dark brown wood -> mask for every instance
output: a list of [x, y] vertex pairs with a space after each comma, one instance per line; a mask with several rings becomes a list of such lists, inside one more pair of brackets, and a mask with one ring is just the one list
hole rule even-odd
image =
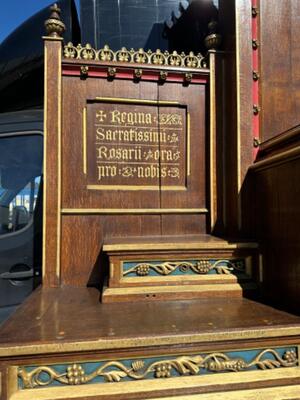
[[235, 1], [219, 1], [219, 9], [220, 31], [223, 37], [222, 52], [218, 57], [217, 70], [217, 96], [216, 100], [217, 114], [217, 129], [218, 151], [217, 160], [219, 195], [217, 200], [220, 213], [223, 217], [219, 219], [215, 232], [232, 235], [240, 234], [242, 223], [240, 194], [249, 166], [253, 162], [252, 153], [253, 149], [252, 128], [252, 66], [251, 0]]
[[[197, 85], [191, 85], [187, 87], [180, 85], [166, 84], [159, 88], [157, 83], [147, 82], [134, 83], [120, 80], [110, 81], [106, 79], [89, 79], [85, 81], [78, 78], [66, 77], [63, 82], [64, 113], [63, 128], [63, 208], [79, 209], [84, 208], [118, 208], [123, 209], [154, 208], [203, 208], [207, 207], [205, 187], [205, 89]], [[192, 159], [193, 170], [191, 176], [191, 182], [188, 182], [189, 189], [183, 192], [177, 191], [175, 196], [167, 191], [163, 193], [159, 190], [142, 192], [127, 191], [119, 192], [123, 196], [116, 196], [117, 191], [107, 191], [86, 190], [86, 185], [90, 184], [89, 180], [85, 178], [82, 169], [82, 137], [81, 120], [82, 110], [88, 99], [94, 100], [100, 93], [101, 97], [141, 99], [157, 101], [176, 101], [180, 104], [187, 105], [191, 113], [191, 149], [199, 149], [191, 154], [198, 159]], [[158, 90], [163, 93], [163, 89], [168, 93], [168, 97], [158, 94]], [[78, 94], [75, 102], [73, 94], [74, 89]], [[75, 108], [80, 113], [74, 118]], [[93, 149], [88, 148], [88, 153]]]
[[[62, 222], [62, 244], [61, 274], [63, 284], [79, 286], [99, 282], [99, 272], [103, 265], [100, 253], [102, 244], [105, 237], [137, 235], [193, 234], [206, 231], [207, 218], [205, 212], [201, 214], [189, 212], [188, 209], [209, 209], [208, 194], [206, 190], [209, 172], [206, 156], [207, 137], [206, 122], [206, 100], [207, 92], [204, 84], [165, 83], [159, 86], [157, 82], [142, 81], [136, 82], [117, 79], [110, 81], [105, 78], [88, 78], [82, 81], [79, 77], [63, 76], [63, 92], [62, 153], [62, 207], [63, 211]], [[107, 111], [111, 107], [129, 111], [139, 105], [121, 104], [111, 105], [107, 103], [94, 103], [95, 97], [126, 98], [165, 102], [174, 101], [185, 107], [190, 114], [190, 152], [191, 176], [187, 174], [188, 142], [187, 120], [184, 120], [184, 132], [187, 140], [181, 144], [180, 152], [184, 163], [180, 173], [186, 176], [183, 182], [187, 190], [144, 190], [138, 191], [120, 190], [95, 190], [88, 190], [87, 185], [95, 184], [95, 177], [89, 176], [89, 169], [94, 165], [89, 154], [95, 153], [93, 137], [89, 136], [93, 130], [90, 111], [95, 113], [97, 105]], [[82, 115], [84, 107], [87, 107], [87, 159], [88, 173], [86, 177], [83, 170], [83, 146]], [[157, 112], [176, 112], [177, 106], [162, 105]], [[175, 209], [171, 216], [158, 213], [160, 209]], [[108, 211], [104, 216], [101, 209], [118, 209], [119, 215], [114, 215]], [[141, 181], [133, 180], [131, 184], [149, 185], [149, 178]], [[162, 184], [161, 179], [157, 178], [151, 183], [159, 189]], [[81, 209], [96, 209], [92, 215], [85, 215], [84, 210], [79, 214]], [[150, 211], [144, 215], [137, 211], [142, 208]], [[122, 184], [122, 179], [117, 181], [112, 180], [112, 185]], [[130, 209], [134, 211], [126, 214], [126, 209]], [[151, 111], [155, 110], [155, 106], [149, 106]], [[109, 184], [109, 179], [105, 178], [104, 183]], [[151, 209], [158, 214], [151, 215]], [[65, 209], [71, 210], [64, 214]], [[72, 95], [76, 91], [76, 98]], [[141, 109], [146, 110], [144, 104]], [[186, 208], [188, 213], [183, 212]]]
[[259, 147], [258, 160], [267, 159], [271, 156], [282, 153], [284, 151], [295, 149], [299, 145], [300, 135], [300, 126], [298, 125], [287, 131], [275, 136], [272, 138], [262, 143]]
[[60, 178], [59, 174], [60, 154], [61, 107], [61, 76], [60, 76], [62, 43], [60, 39], [55, 40], [45, 39], [45, 141], [44, 164], [44, 220], [44, 229], [43, 242], [44, 246], [43, 255], [43, 282], [46, 287], [58, 286], [60, 282], [59, 272], [60, 270], [60, 225]]
[[[245, 299], [206, 299], [178, 302], [137, 303], [111, 304], [101, 304], [99, 300], [100, 292], [94, 288], [66, 288], [39, 289], [30, 297], [2, 327], [0, 331], [0, 351], [7, 351], [14, 346], [19, 346], [20, 352], [28, 346], [60, 343], [63, 349], [63, 344], [77, 343], [86, 340], [98, 340], [100, 348], [102, 341], [109, 343], [113, 346], [116, 341], [128, 338], [140, 338], [140, 346], [130, 350], [136, 352], [147, 339], [156, 338], [158, 342], [165, 337], [178, 338], [178, 344], [188, 335], [211, 333], [210, 343], [198, 343], [199, 348], [212, 347], [215, 333], [223, 332], [227, 334], [233, 333], [237, 330], [245, 330], [244, 336], [235, 344], [242, 348], [252, 342], [245, 333], [253, 330], [257, 331], [258, 337], [265, 331], [288, 326], [300, 329], [300, 322], [299, 318], [264, 305]], [[297, 338], [274, 337], [257, 340], [263, 346], [267, 343], [282, 343], [291, 340], [295, 342]], [[222, 341], [218, 338], [217, 348], [234, 346], [232, 341]], [[42, 348], [36, 348], [35, 357], [41, 352]], [[163, 352], [161, 345], [155, 350], [159, 353]], [[84, 320], [85, 330], [81, 329]]]
[[299, 300], [297, 294], [299, 290], [299, 270], [298, 266], [299, 252], [298, 239], [299, 209], [298, 171], [299, 167], [299, 119], [298, 115], [299, 101], [299, 81], [298, 77], [299, 47], [293, 38], [297, 37], [299, 29], [298, 21], [300, 6], [300, 1], [291, 1], [279, 2], [261, 0], [259, 14], [260, 22], [260, 48], [261, 70], [260, 88], [261, 98], [261, 138], [262, 142], [258, 155], [258, 162], [251, 168], [251, 172], [247, 178], [243, 197], [245, 229], [248, 225], [248, 234], [255, 236], [261, 245], [264, 274], [263, 292], [267, 300], [281, 307], [299, 314]]
[[265, 141], [293, 127], [299, 123], [299, 109], [300, 105], [299, 88], [299, 53], [298, 38], [300, 33], [300, 27], [298, 22], [300, 13], [300, 0], [288, 0], [280, 2], [273, 0], [261, 0], [260, 5], [261, 46], [260, 50], [261, 58], [261, 123], [262, 141]]
[[299, 276], [300, 272], [298, 260], [300, 255], [299, 240], [299, 228], [300, 219], [298, 210], [300, 200], [299, 181], [300, 177], [299, 168], [300, 164], [299, 154], [284, 157], [284, 153], [276, 155], [276, 159], [272, 161], [272, 157], [268, 157], [263, 161], [261, 167], [259, 162], [249, 177], [249, 190], [245, 205], [245, 213], [248, 214], [250, 231], [259, 241], [263, 257], [264, 277], [263, 292], [267, 300], [298, 315], [300, 306], [299, 295]]
[[[0, 354], [2, 371], [11, 366], [42, 365], [82, 363], [103, 360], [117, 360], [129, 358], [183, 355], [261, 348], [274, 348], [282, 346], [294, 346], [300, 338], [295, 332], [300, 331], [300, 319], [291, 315], [245, 299], [209, 299], [175, 302], [142, 303], [104, 304], [99, 303], [99, 290], [91, 288], [68, 288], [39, 289], [25, 302], [0, 330]], [[292, 385], [298, 383], [299, 378], [288, 376], [282, 371], [280, 376], [275, 377], [260, 371], [260, 380], [254, 372], [253, 379], [244, 380], [245, 372], [234, 382], [216, 382], [193, 384], [193, 378], [185, 377], [183, 387], [176, 378], [176, 390], [164, 380], [152, 381], [148, 390], [140, 387], [130, 394], [125, 391], [116, 395], [98, 392], [92, 396], [78, 395], [77, 399], [114, 400], [141, 399], [156, 396], [188, 395], [198, 393], [210, 393], [241, 389], [274, 387], [281, 385]], [[294, 328], [294, 333], [282, 335], [280, 330], [285, 327]], [[6, 373], [2, 378], [3, 395], [6, 395]], [[74, 389], [79, 391], [80, 387], [67, 386], [74, 399]], [[88, 392], [89, 384], [83, 388]], [[238, 330], [240, 337], [235, 337]], [[135, 340], [135, 345], [129, 342]]]
[[[8, 368], [12, 366], [81, 363], [90, 361], [191, 354], [195, 352], [229, 351], [282, 346], [298, 346], [300, 338], [300, 319], [296, 317], [241, 297], [242, 291], [236, 278], [213, 277], [213, 291], [202, 281], [202, 291], [194, 287], [186, 296], [183, 289], [194, 282], [188, 278], [176, 288], [173, 281], [159, 283], [161, 289], [167, 288], [172, 295], [157, 294], [149, 282], [145, 284], [150, 301], [142, 303], [140, 294], [126, 295], [126, 290], [132, 289], [132, 283], [122, 283], [125, 295], [118, 304], [101, 304], [101, 290], [86, 285], [100, 286], [108, 268], [108, 255], [118, 266], [125, 255], [130, 260], [146, 260], [153, 255], [169, 260], [201, 256], [210, 257], [257, 256], [257, 248], [245, 245], [235, 249], [222, 240], [203, 235], [210, 232], [209, 213], [215, 206], [218, 216], [213, 230], [219, 234], [249, 235], [260, 242], [264, 268], [263, 287], [266, 299], [296, 312], [299, 308], [299, 242], [298, 237], [299, 179], [298, 128], [289, 130], [297, 124], [298, 97], [298, 46], [290, 37], [297, 36], [300, 1], [261, 0], [260, 19], [261, 27], [261, 93], [263, 145], [259, 156], [261, 160], [247, 173], [252, 163], [252, 71], [251, 0], [220, 0], [220, 18], [224, 52], [216, 54], [216, 91], [209, 97], [207, 69], [189, 69], [193, 76], [188, 84], [185, 75], [187, 69], [172, 67], [71, 60], [64, 62], [62, 75], [60, 69], [60, 40], [46, 40], [46, 167], [44, 259], [44, 287], [37, 290], [0, 329], [0, 367], [2, 390], [0, 397], [8, 398], [6, 383]], [[100, 191], [86, 186], [97, 184], [94, 135], [95, 115], [99, 104], [104, 104], [102, 111], [109, 114], [111, 102], [99, 101], [98, 97], [128, 98], [152, 101], [151, 118], [159, 120], [159, 113], [175, 111], [185, 123], [180, 135], [187, 135], [186, 109], [190, 114], [191, 176], [187, 172], [187, 136], [179, 144], [177, 149], [184, 157], [179, 164], [182, 174], [178, 183], [186, 190], [163, 190], [161, 176], [142, 177], [143, 190], [110, 190], [112, 185], [123, 185], [123, 179], [100, 178], [109, 187]], [[225, 393], [234, 390], [299, 384], [299, 377], [284, 375], [270, 378], [267, 374], [251, 380], [232, 383], [215, 381], [210, 384], [193, 385], [188, 382], [176, 388], [161, 380], [146, 392], [138, 388], [135, 393], [78, 395], [78, 399], [125, 400], [216, 392]], [[103, 243], [136, 245], [136, 250], [103, 251]], [[216, 144], [209, 137], [209, 123], [216, 119]], [[131, 105], [116, 101], [114, 107], [123, 112], [131, 111]], [[146, 73], [142, 79], [134, 79], [135, 68], [144, 68]], [[202, 234], [203, 249], [197, 249], [195, 234]], [[87, 174], [84, 170], [84, 136], [87, 144]], [[151, 252], [142, 247], [150, 243], [162, 246]], [[217, 148], [213, 164], [208, 163], [212, 146]], [[160, 72], [168, 72], [170, 79], [163, 82], [158, 77]], [[110, 282], [109, 288], [120, 289], [120, 282], [115, 279]], [[156, 105], [162, 101], [177, 101], [179, 105]], [[116, 77], [108, 76], [108, 68], [117, 68]], [[86, 133], [83, 124], [84, 106], [87, 111]], [[209, 116], [209, 105], [216, 106], [216, 112]], [[124, 144], [120, 138], [107, 147]], [[209, 189], [216, 175], [217, 181], [213, 192]], [[151, 123], [151, 128], [160, 130], [162, 126]], [[168, 243], [176, 244], [175, 248], [164, 249]], [[85, 74], [79, 71], [84, 65], [89, 68]], [[170, 176], [165, 182], [167, 187], [173, 182]], [[156, 143], [153, 148], [159, 151], [162, 143]], [[59, 90], [62, 77], [62, 104]], [[146, 189], [150, 184], [159, 190]], [[256, 280], [259, 274], [257, 267], [254, 272]], [[119, 301], [117, 293], [112, 301]], [[175, 297], [178, 301], [165, 301]]]

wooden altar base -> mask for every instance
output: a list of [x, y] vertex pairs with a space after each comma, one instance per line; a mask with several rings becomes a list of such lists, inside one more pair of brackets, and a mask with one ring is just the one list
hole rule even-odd
[[154, 236], [119, 238], [115, 237], [107, 240], [103, 246], [103, 251], [107, 256], [109, 263], [109, 274], [108, 285], [104, 287], [101, 300], [105, 303], [131, 301], [184, 300], [196, 299], [208, 297], [241, 297], [246, 294], [254, 296], [258, 288], [256, 284], [259, 280], [260, 270], [258, 245], [254, 242], [230, 241], [209, 235], [166, 236]]
[[99, 303], [100, 293], [96, 288], [66, 288], [38, 289], [0, 329], [0, 366], [2, 386], [1, 400], [39, 400], [74, 399], [95, 400], [172, 398], [185, 399], [229, 399], [251, 399], [260, 394], [265, 399], [297, 399], [300, 395], [300, 375], [298, 346], [300, 342], [300, 318], [243, 298], [216, 298], [180, 301], [104, 304]]

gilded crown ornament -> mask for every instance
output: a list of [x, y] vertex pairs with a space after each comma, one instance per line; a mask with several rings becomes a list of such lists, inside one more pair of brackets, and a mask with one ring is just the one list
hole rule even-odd
[[163, 52], [158, 49], [154, 52], [150, 50], [146, 51], [143, 49], [136, 50], [132, 49], [129, 50], [124, 47], [117, 51], [111, 50], [107, 44], [101, 49], [97, 50], [92, 48], [91, 44], [73, 46], [73, 43], [69, 42], [64, 47], [64, 59], [70, 59], [85, 60], [105, 62], [115, 62], [152, 65], [157, 66], [179, 67], [190, 68], [207, 68], [206, 60], [201, 53], [195, 54], [192, 51], [187, 54], [183, 53], [179, 54], [175, 51], [171, 53], [167, 51]]
[[61, 10], [56, 3], [50, 7], [50, 9], [51, 13], [49, 19], [48, 18], [45, 22], [45, 26], [46, 30], [48, 36], [54, 38], [61, 38], [63, 33], [64, 33], [66, 28], [64, 23], [61, 20], [60, 13], [61, 15]]

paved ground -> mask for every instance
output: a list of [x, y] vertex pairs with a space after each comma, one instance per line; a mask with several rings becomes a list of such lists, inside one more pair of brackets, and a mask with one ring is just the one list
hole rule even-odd
[[0, 307], [0, 326], [9, 316], [16, 308], [16, 306], [11, 306], [9, 307]]

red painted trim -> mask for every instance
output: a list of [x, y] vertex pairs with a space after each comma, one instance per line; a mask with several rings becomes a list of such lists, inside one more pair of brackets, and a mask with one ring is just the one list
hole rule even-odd
[[[101, 78], [107, 78], [107, 67], [89, 67], [88, 77]], [[63, 65], [62, 72], [63, 76], [75, 76], [80, 77], [80, 66], [72, 65]], [[134, 69], [117, 69], [115, 79], [123, 79], [134, 80]], [[183, 73], [179, 73], [169, 72], [166, 81], [169, 82], [184, 83], [185, 81]], [[159, 81], [159, 72], [153, 71], [147, 71], [143, 70], [143, 74], [141, 80], [154, 81]], [[191, 83], [196, 84], [207, 84], [209, 77], [198, 74], [193, 74], [193, 77]]]
[[[253, 115], [253, 120], [252, 124], [253, 128], [253, 138], [260, 138], [260, 114], [256, 115]], [[259, 86], [259, 81], [254, 81], [253, 79], [252, 92], [253, 104], [260, 105]], [[252, 17], [252, 38], [259, 40], [259, 16], [255, 16], [257, 17]], [[256, 50], [253, 49], [252, 56], [252, 61], [253, 71], [259, 72], [259, 48]], [[255, 160], [258, 154], [259, 148], [253, 148], [253, 159]], [[258, 0], [252, 0], [252, 7], [258, 7]]]

